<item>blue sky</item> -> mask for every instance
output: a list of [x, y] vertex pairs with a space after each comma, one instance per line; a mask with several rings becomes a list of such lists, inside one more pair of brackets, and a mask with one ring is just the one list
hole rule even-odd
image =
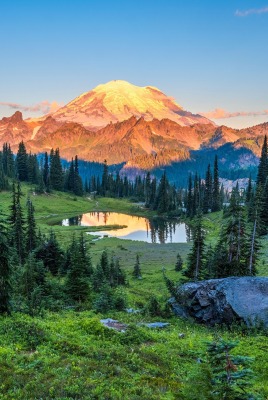
[[11, 115], [16, 107], [22, 110], [25, 117], [42, 115], [53, 102], [64, 104], [101, 83], [116, 79], [123, 79], [140, 86], [153, 85], [172, 97], [187, 110], [206, 113], [211, 117], [225, 117], [215, 119], [216, 123], [236, 127], [244, 127], [268, 121], [268, 1], [230, 0], [219, 1], [197, 0], [58, 0], [28, 1], [0, 1], [1, 22], [0, 27], [1, 40], [0, 83], [0, 117]]

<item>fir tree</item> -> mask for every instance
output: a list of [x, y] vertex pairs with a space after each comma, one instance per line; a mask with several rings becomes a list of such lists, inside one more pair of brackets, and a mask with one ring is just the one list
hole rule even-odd
[[203, 272], [204, 262], [204, 253], [205, 245], [204, 240], [205, 240], [203, 227], [202, 224], [202, 216], [200, 212], [198, 212], [195, 222], [193, 237], [193, 245], [191, 250], [188, 256], [187, 263], [187, 269], [184, 274], [191, 279], [198, 280]]
[[136, 262], [134, 266], [133, 273], [133, 277], [137, 279], [141, 279], [142, 277], [140, 263], [139, 256], [137, 253], [136, 258]]
[[27, 216], [26, 235], [26, 248], [27, 252], [31, 252], [35, 249], [37, 244], [36, 225], [34, 214], [34, 207], [30, 199], [28, 199], [27, 204]]
[[258, 169], [257, 180], [257, 186], [260, 185], [263, 187], [265, 186], [267, 177], [268, 177], [268, 152], [267, 141], [267, 137], [265, 134], [264, 142], [262, 148], [260, 160]]
[[178, 252], [177, 257], [177, 258], [175, 266], [175, 271], [181, 271], [183, 266], [183, 261], [180, 254]]
[[0, 314], [10, 314], [10, 308], [11, 286], [10, 281], [11, 273], [9, 251], [5, 225], [1, 213], [0, 214]]
[[54, 151], [52, 148], [50, 155], [50, 172], [49, 181], [51, 188], [55, 190], [62, 191], [63, 189], [64, 182], [64, 178], [62, 166], [61, 162], [60, 157], [59, 149], [58, 148]]
[[21, 143], [20, 141], [16, 160], [16, 166], [18, 178], [21, 181], [27, 181], [28, 177], [28, 158], [25, 146], [23, 140]]
[[211, 210], [212, 206], [212, 177], [210, 168], [210, 164], [209, 164], [207, 169], [205, 181], [205, 189], [203, 205], [203, 211], [204, 213], [208, 213]]
[[212, 203], [211, 210], [214, 212], [218, 211], [221, 209], [220, 194], [219, 176], [218, 167], [218, 159], [216, 154], [214, 162], [214, 173], [213, 180], [212, 199]]
[[70, 266], [69, 270], [67, 274], [65, 288], [68, 295], [73, 301], [81, 303], [85, 301], [89, 294], [89, 286], [87, 270], [84, 265], [84, 261], [81, 256], [79, 243], [74, 240], [74, 244], [72, 248], [72, 252], [70, 255]]
[[247, 367], [252, 360], [248, 357], [242, 356], [235, 356], [231, 354], [233, 349], [238, 345], [234, 342], [227, 342], [221, 339], [220, 341], [214, 342], [208, 344], [208, 361], [212, 371], [212, 394], [214, 399], [239, 400], [247, 400], [251, 398], [249, 391], [250, 384], [252, 377], [252, 371]]
[[46, 190], [49, 184], [49, 165], [48, 154], [49, 153], [45, 152], [44, 159], [43, 177], [43, 181], [46, 188]]

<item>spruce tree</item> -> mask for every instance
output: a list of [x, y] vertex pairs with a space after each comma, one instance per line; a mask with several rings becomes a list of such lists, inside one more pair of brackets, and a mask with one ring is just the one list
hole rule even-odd
[[182, 270], [183, 265], [183, 261], [180, 254], [178, 252], [177, 257], [177, 258], [175, 266], [175, 271], [179, 271], [178, 272]]
[[79, 243], [74, 240], [74, 245], [72, 249], [72, 253], [70, 255], [70, 268], [67, 274], [66, 280], [65, 287], [66, 292], [71, 299], [76, 302], [80, 303], [84, 302], [87, 298], [89, 294], [89, 285], [87, 271], [81, 256]]
[[237, 342], [228, 342], [221, 339], [221, 340], [213, 342], [208, 344], [208, 361], [212, 374], [212, 398], [218, 399], [235, 400], [244, 400], [253, 399], [249, 392], [249, 387], [251, 386], [252, 372], [248, 367], [252, 360], [248, 357], [242, 356], [232, 355], [232, 350], [237, 346]]
[[75, 156], [74, 167], [74, 185], [73, 190], [74, 194], [78, 196], [82, 196], [83, 194], [83, 185], [82, 180], [79, 174], [78, 159], [77, 155]]
[[20, 141], [16, 160], [16, 166], [18, 179], [21, 181], [27, 181], [28, 177], [28, 158], [26, 150], [26, 148], [23, 141], [21, 143]]
[[195, 220], [194, 226], [193, 241], [193, 245], [191, 250], [188, 255], [187, 264], [187, 269], [184, 274], [189, 278], [197, 281], [202, 275], [205, 260], [204, 259], [205, 242], [204, 244], [205, 237], [203, 228], [202, 223], [202, 215], [199, 210]]
[[204, 213], [208, 213], [211, 210], [212, 206], [212, 177], [210, 168], [210, 164], [209, 164], [207, 169], [205, 181], [205, 189], [203, 205], [203, 211]]
[[11, 290], [11, 273], [9, 251], [5, 225], [1, 212], [0, 214], [0, 314], [9, 314], [11, 310], [10, 304]]
[[218, 211], [221, 209], [220, 194], [219, 174], [218, 169], [218, 160], [217, 155], [215, 156], [214, 165], [213, 185], [212, 192], [212, 203], [211, 210], [214, 212]]
[[139, 256], [137, 253], [136, 258], [136, 262], [134, 266], [133, 273], [133, 277], [137, 279], [141, 279], [142, 277], [140, 263]]
[[50, 172], [49, 181], [51, 188], [55, 190], [61, 191], [63, 190], [64, 182], [64, 176], [61, 162], [59, 149], [58, 148], [54, 151], [52, 148], [50, 155]]
[[36, 225], [34, 214], [34, 207], [30, 199], [28, 197], [27, 204], [27, 215], [26, 234], [26, 249], [28, 253], [33, 251], [36, 248], [37, 244]]
[[268, 152], [267, 141], [267, 137], [265, 134], [265, 136], [261, 152], [261, 155], [258, 169], [257, 180], [257, 186], [260, 185], [263, 187], [265, 186], [267, 177], [268, 177]]
[[49, 184], [49, 165], [48, 154], [49, 153], [45, 152], [44, 159], [43, 177], [43, 181], [46, 188], [46, 190]]

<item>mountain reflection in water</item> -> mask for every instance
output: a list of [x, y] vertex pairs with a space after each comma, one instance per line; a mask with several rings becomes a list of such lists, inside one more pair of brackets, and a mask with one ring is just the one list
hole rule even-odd
[[[110, 237], [116, 237], [122, 239], [136, 240], [145, 241], [151, 243], [183, 243], [190, 240], [190, 228], [186, 225], [175, 220], [168, 220], [160, 218], [147, 219], [147, 218], [128, 215], [126, 214], [110, 212], [92, 212], [61, 221], [63, 226], [69, 226], [73, 225], [88, 226], [103, 226], [104, 229], [100, 231], [94, 232], [94, 235], [102, 236], [107, 235]], [[126, 226], [119, 229], [104, 230], [107, 225], [115, 225]]]

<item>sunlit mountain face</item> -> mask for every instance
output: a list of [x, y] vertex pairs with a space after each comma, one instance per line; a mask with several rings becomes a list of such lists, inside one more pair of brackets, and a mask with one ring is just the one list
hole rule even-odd
[[[203, 151], [207, 149], [217, 149], [228, 143], [233, 144], [230, 150], [236, 159], [237, 149], [245, 148], [251, 152], [252, 156], [242, 157], [242, 161], [234, 159], [243, 169], [250, 163], [253, 156], [259, 156], [263, 136], [268, 133], [268, 122], [251, 128], [238, 130], [222, 126], [217, 126], [205, 117], [186, 111], [172, 99], [153, 86], [139, 87], [122, 80], [116, 80], [98, 86], [94, 89], [79, 96], [65, 106], [55, 112], [40, 118], [23, 120], [22, 115], [18, 110], [13, 116], [0, 120], [0, 145], [6, 142], [10, 144], [13, 151], [17, 151], [19, 142], [23, 140], [28, 151], [35, 153], [48, 152], [53, 148], [60, 148], [61, 157], [69, 160], [77, 154], [80, 160], [103, 162], [105, 158], [109, 164], [124, 164], [124, 168], [129, 175], [130, 169], [151, 170], [191, 159], [191, 151]], [[224, 157], [218, 161], [225, 163]]]
[[142, 87], [136, 86], [128, 82], [121, 80], [115, 80], [105, 84], [101, 84], [94, 89], [81, 95], [54, 113], [53, 118], [60, 121], [76, 122], [92, 130], [100, 129], [110, 123], [122, 122], [133, 116], [138, 119], [142, 117], [147, 121], [155, 119], [161, 120], [168, 119], [177, 123], [182, 126], [187, 126], [198, 123], [204, 124], [213, 123], [201, 115], [195, 115], [186, 111], [170, 97], [169, 97], [156, 88], [151, 86]]

